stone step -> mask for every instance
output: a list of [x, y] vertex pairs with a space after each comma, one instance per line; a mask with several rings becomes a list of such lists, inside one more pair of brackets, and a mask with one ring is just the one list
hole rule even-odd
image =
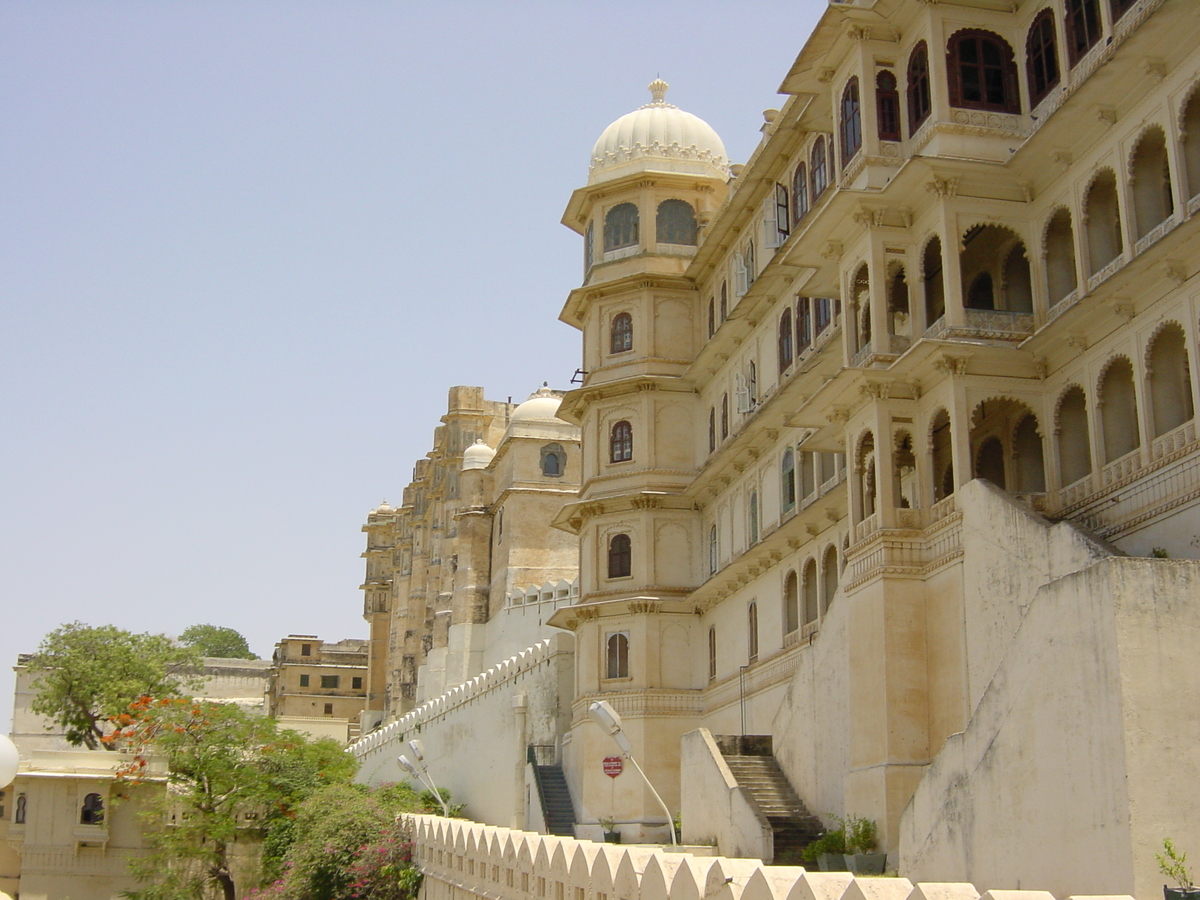
[[773, 756], [730, 755], [723, 757], [738, 784], [746, 788], [772, 827], [776, 864], [800, 864], [800, 850], [823, 833], [824, 829], [819, 819], [811, 814], [797, 794]]

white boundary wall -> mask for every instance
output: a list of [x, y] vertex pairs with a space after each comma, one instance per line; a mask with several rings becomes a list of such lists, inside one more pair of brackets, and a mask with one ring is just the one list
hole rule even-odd
[[[431, 816], [413, 816], [414, 859], [425, 875], [421, 895], [424, 900], [645, 900], [897, 900], [981, 900], [976, 887], [963, 883], [912, 883], [901, 877], [856, 877], [849, 874], [809, 872], [800, 867], [769, 867], [756, 860], [693, 856], [653, 847], [612, 845], [544, 835]], [[987, 892], [982, 900], [1053, 900], [1053, 895], [1039, 890]], [[1109, 896], [1104, 900], [1129, 900], [1133, 898]]]
[[479, 821], [527, 828], [526, 809], [537, 802], [526, 786], [527, 747], [532, 744], [558, 745], [570, 712], [558, 698], [573, 696], [574, 636], [564, 633], [549, 637], [467, 681], [422, 704], [400, 718], [352, 744], [349, 749], [361, 764], [356, 780], [371, 785], [409, 780], [396, 761], [401, 754], [413, 757], [405, 742], [419, 737], [426, 753], [425, 765], [438, 786], [448, 788], [454, 803], [465, 803], [469, 815]]

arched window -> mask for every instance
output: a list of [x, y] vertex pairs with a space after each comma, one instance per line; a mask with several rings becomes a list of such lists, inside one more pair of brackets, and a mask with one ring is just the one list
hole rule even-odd
[[1184, 332], [1179, 324], [1172, 322], [1159, 331], [1147, 350], [1146, 363], [1149, 391], [1153, 417], [1154, 438], [1163, 435], [1193, 418], [1193, 402], [1190, 369]]
[[1054, 306], [1077, 289], [1076, 260], [1073, 231], [1070, 212], [1064, 208], [1059, 208], [1052, 217], [1046, 231], [1045, 245], [1048, 297], [1050, 306]]
[[934, 496], [935, 502], [942, 500], [954, 493], [954, 484], [952, 442], [949, 413], [944, 409], [939, 409], [932, 420], [930, 430], [930, 443], [933, 472]]
[[815, 298], [813, 301], [815, 334], [820, 335], [831, 323], [833, 319], [833, 305], [830, 299], [826, 298]]
[[556, 477], [564, 475], [566, 462], [566, 453], [561, 444], [553, 443], [542, 447], [540, 452], [541, 456], [541, 468], [543, 476]]
[[757, 602], [751, 601], [748, 606], [747, 611], [747, 618], [748, 632], [747, 636], [748, 662], [753, 662], [757, 660], [759, 652], [758, 619]]
[[1066, 33], [1069, 63], [1073, 66], [1100, 40], [1102, 28], [1099, 5], [1099, 0], [1066, 0], [1065, 7]]
[[608, 578], [630, 577], [631, 573], [631, 541], [629, 535], [623, 533], [615, 535], [610, 538], [608, 550]]
[[1122, 253], [1123, 247], [1116, 178], [1111, 169], [1105, 169], [1097, 175], [1088, 189], [1085, 202], [1085, 217], [1090, 268], [1090, 274], [1095, 275]]
[[910, 135], [914, 134], [929, 116], [931, 109], [931, 97], [928, 54], [925, 42], [921, 41], [914, 48], [909, 57], [907, 73], [907, 94]]
[[711, 681], [715, 680], [717, 673], [717, 640], [715, 627], [710, 626], [708, 633], [708, 680]]
[[801, 353], [809, 347], [812, 341], [812, 328], [811, 305], [808, 297], [797, 297], [795, 341], [797, 352]]
[[719, 554], [718, 531], [716, 525], [711, 525], [709, 535], [709, 574], [712, 575], [717, 571], [719, 563]]
[[838, 587], [840, 570], [838, 563], [838, 556], [836, 547], [832, 544], [827, 547], [824, 555], [822, 567], [822, 577], [823, 587], [821, 601], [822, 614], [827, 611], [833, 600]]
[[1020, 108], [1014, 55], [1010, 46], [999, 36], [990, 32], [973, 29], [965, 29], [953, 34], [948, 45], [948, 83], [951, 106], [1009, 113], [1020, 113]]
[[19, 793], [16, 798], [14, 816], [14, 824], [25, 824], [27, 813], [27, 796], [23, 793]]
[[721, 406], [721, 440], [723, 441], [729, 436], [729, 402], [728, 393], [722, 395]]
[[801, 501], [812, 496], [817, 487], [815, 467], [815, 454], [804, 451], [798, 451], [800, 472], [799, 487]]
[[940, 238], [935, 236], [927, 243], [922, 256], [923, 268], [923, 280], [925, 295], [926, 328], [931, 326], [945, 314], [945, 300], [943, 276], [943, 263]]
[[1134, 220], [1138, 239], [1142, 238], [1173, 214], [1173, 202], [1171, 176], [1163, 131], [1159, 126], [1151, 126], [1141, 136], [1134, 151], [1130, 174], [1130, 179], [1133, 197]]
[[905, 268], [898, 265], [891, 270], [887, 290], [888, 310], [887, 323], [891, 334], [899, 336], [911, 337], [911, 321], [909, 291]]
[[615, 632], [609, 634], [606, 639], [606, 679], [629, 678], [629, 634], [625, 632]]
[[1200, 88], [1194, 87], [1183, 111], [1181, 126], [1183, 142], [1183, 151], [1187, 180], [1187, 189], [1185, 193], [1192, 197], [1200, 195]]
[[810, 624], [817, 621], [819, 614], [819, 606], [816, 561], [810, 558], [804, 566], [802, 582], [803, 594], [804, 625]]
[[589, 271], [594, 261], [594, 221], [589, 221], [585, 236], [584, 252], [585, 260], [585, 273]]
[[639, 216], [637, 207], [632, 203], [625, 202], [612, 207], [605, 216], [604, 235], [604, 252], [608, 252], [638, 245], [639, 239]]
[[797, 574], [793, 571], [789, 571], [785, 579], [783, 603], [783, 615], [785, 634], [792, 634], [799, 628], [799, 595]]
[[858, 77], [852, 77], [847, 83], [843, 92], [841, 104], [840, 132], [842, 159], [842, 165], [845, 166], [861, 148], [862, 140], [861, 107]]
[[794, 171], [792, 185], [792, 195], [794, 211], [793, 219], [796, 223], [806, 214], [809, 208], [809, 201], [807, 171], [805, 163], [801, 162]]
[[813, 203], [822, 194], [828, 183], [828, 172], [826, 142], [823, 136], [818, 136], [814, 143], [810, 160], [811, 164], [811, 195]]
[[1059, 405], [1057, 427], [1059, 464], [1062, 486], [1068, 486], [1091, 474], [1091, 457], [1087, 409], [1084, 390], [1076, 384], [1065, 392]]
[[1098, 400], [1101, 413], [1105, 463], [1110, 463], [1137, 449], [1140, 445], [1137, 407], [1132, 366], [1128, 359], [1120, 356], [1109, 365], [1101, 379]]
[[709, 339], [714, 336], [716, 329], [716, 302], [714, 297], [710, 297], [708, 305], [707, 329]]
[[880, 140], [893, 141], [901, 141], [900, 102], [896, 76], [890, 71], [884, 70], [877, 73], [876, 80], [876, 104], [878, 123], [878, 135]]
[[1060, 77], [1058, 64], [1054, 18], [1052, 10], [1044, 9], [1034, 20], [1028, 32], [1026, 46], [1026, 60], [1031, 106], [1036, 106], [1059, 83]]
[[758, 400], [757, 369], [755, 361], [750, 361], [748, 368], [747, 388], [748, 392], [748, 399], [752, 407], [757, 404]]
[[629, 422], [624, 420], [616, 423], [611, 429], [610, 446], [610, 462], [619, 462], [631, 460], [633, 451], [633, 437], [632, 428]]
[[778, 345], [778, 359], [780, 372], [786, 371], [792, 363], [794, 358], [794, 350], [792, 328], [792, 316], [790, 310], [785, 310], [779, 321], [777, 345]]
[[611, 324], [610, 339], [610, 352], [614, 354], [629, 351], [633, 346], [633, 322], [630, 313], [622, 312], [614, 317]]
[[715, 451], [717, 443], [716, 430], [716, 418], [715, 407], [710, 407], [708, 422], [708, 442], [710, 454]]
[[541, 474], [556, 478], [564, 473], [566, 469], [566, 452], [561, 444], [547, 444], [541, 450]]
[[749, 495], [748, 506], [748, 518], [749, 544], [755, 544], [758, 542], [760, 534], [759, 513], [759, 501], [757, 491], [751, 491]]
[[724, 323], [728, 317], [728, 283], [723, 281], [720, 287], [719, 294], [719, 322]]
[[656, 239], [658, 243], [685, 245], [695, 245], [697, 241], [697, 224], [694, 210], [690, 204], [680, 199], [668, 199], [658, 205], [656, 217]]
[[781, 462], [781, 506], [784, 512], [794, 509], [796, 502], [796, 487], [795, 458], [793, 450], [789, 448], [784, 451]]
[[85, 796], [80, 813], [80, 824], [87, 825], [99, 825], [104, 823], [104, 802], [102, 796], [97, 793], [90, 793]]

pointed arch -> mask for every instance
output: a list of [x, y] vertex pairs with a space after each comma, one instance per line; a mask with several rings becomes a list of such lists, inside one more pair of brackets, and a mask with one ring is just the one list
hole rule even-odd
[[1052, 307], [1066, 298], [1077, 289], [1077, 275], [1074, 237], [1070, 211], [1065, 207], [1060, 207], [1048, 218], [1044, 234], [1043, 245], [1046, 262], [1047, 294], [1048, 304]]
[[1172, 181], [1164, 131], [1159, 125], [1155, 124], [1147, 127], [1142, 133], [1132, 151], [1129, 163], [1129, 178], [1133, 200], [1134, 229], [1139, 240], [1173, 215], [1174, 207]]
[[929, 328], [938, 320], [942, 318], [945, 312], [945, 295], [943, 269], [942, 244], [939, 236], [935, 235], [925, 244], [922, 254], [922, 280], [924, 289], [925, 317], [925, 327]]
[[1116, 176], [1112, 169], [1104, 168], [1093, 177], [1085, 194], [1084, 214], [1089, 260], [1089, 274], [1094, 275], [1123, 253], [1123, 248]]
[[1192, 419], [1194, 414], [1190, 367], [1184, 330], [1178, 322], [1170, 321], [1160, 326], [1147, 345], [1146, 356], [1147, 383], [1153, 422], [1153, 437], [1157, 438]]
[[943, 407], [939, 407], [930, 420], [928, 443], [930, 451], [931, 473], [935, 502], [942, 500], [954, 493], [955, 483], [953, 464], [953, 456], [951, 418], [948, 411]]
[[1068, 387], [1059, 397], [1056, 424], [1059, 467], [1062, 486], [1066, 487], [1091, 474], [1091, 460], [1090, 437], [1086, 396], [1083, 388], [1076, 384]]
[[1100, 411], [1105, 464], [1111, 463], [1136, 450], [1141, 445], [1138, 413], [1132, 363], [1126, 356], [1120, 355], [1108, 361], [1099, 379], [1097, 393], [1097, 405]]
[[1181, 136], [1187, 188], [1186, 195], [1193, 197], [1200, 195], [1200, 80], [1192, 86], [1180, 110], [1179, 121], [1179, 129]]

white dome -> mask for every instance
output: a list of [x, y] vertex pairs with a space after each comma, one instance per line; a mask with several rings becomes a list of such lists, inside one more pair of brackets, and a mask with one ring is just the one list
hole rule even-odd
[[496, 450], [487, 445], [482, 439], [477, 439], [475, 443], [464, 451], [462, 466], [462, 470], [481, 469], [485, 468], [489, 465], [496, 454]]
[[561, 402], [561, 398], [555, 395], [547, 386], [543, 386], [513, 411], [510, 422], [514, 423], [538, 420], [546, 420], [559, 421], [556, 414]]
[[629, 172], [650, 169], [729, 178], [728, 161], [722, 140], [708, 124], [698, 117], [665, 102], [664, 97], [669, 85], [658, 79], [649, 85], [653, 101], [621, 117], [608, 126], [594, 145], [589, 173], [589, 183], [607, 180]]
[[388, 503], [386, 499], [384, 499], [378, 508], [371, 510], [371, 514], [389, 514], [395, 511]]

